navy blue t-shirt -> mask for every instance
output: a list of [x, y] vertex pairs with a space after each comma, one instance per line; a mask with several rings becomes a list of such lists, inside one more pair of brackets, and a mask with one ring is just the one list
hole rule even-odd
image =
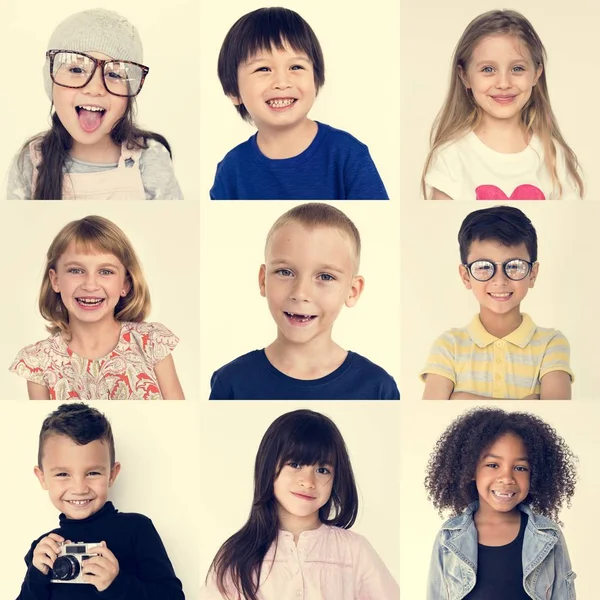
[[217, 370], [211, 378], [211, 400], [243, 399], [248, 400], [345, 400], [377, 399], [394, 400], [400, 399], [399, 390], [393, 378], [382, 368], [357, 353], [349, 351], [345, 360], [336, 370], [324, 377], [313, 380], [302, 380], [289, 377], [274, 367], [269, 361], [264, 350], [255, 350], [240, 357]]
[[367, 147], [348, 133], [318, 122], [317, 134], [308, 148], [297, 156], [285, 159], [271, 159], [262, 154], [258, 146], [256, 134], [230, 151], [218, 165], [214, 184], [210, 192], [211, 199], [275, 200], [340, 200], [344, 199], [387, 200], [388, 195]]

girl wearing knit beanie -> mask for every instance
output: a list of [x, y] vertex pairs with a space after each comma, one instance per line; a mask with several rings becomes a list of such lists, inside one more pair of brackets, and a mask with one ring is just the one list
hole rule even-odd
[[14, 160], [8, 178], [7, 199], [127, 199], [181, 199], [182, 195], [173, 170], [170, 145], [162, 135], [137, 128], [134, 122], [135, 97], [141, 92], [149, 68], [143, 65], [142, 43], [135, 27], [123, 17], [112, 11], [93, 9], [74, 14], [59, 24], [50, 38], [43, 72], [45, 89], [52, 104], [51, 129], [27, 141]]

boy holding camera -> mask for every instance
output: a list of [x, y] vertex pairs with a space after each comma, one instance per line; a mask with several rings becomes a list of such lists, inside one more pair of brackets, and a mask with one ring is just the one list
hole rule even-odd
[[[102, 413], [82, 403], [71, 403], [62, 405], [45, 419], [39, 435], [38, 463], [34, 471], [43, 488], [49, 492], [51, 502], [60, 512], [59, 527], [35, 540], [25, 558], [28, 568], [18, 600], [100, 599], [117, 600], [184, 600], [181, 582], [177, 578], [158, 533], [149, 519], [141, 514], [118, 512], [107, 498], [109, 489], [119, 474], [120, 464], [115, 461], [115, 448], [111, 425]], [[88, 585], [56, 585], [68, 583]]]

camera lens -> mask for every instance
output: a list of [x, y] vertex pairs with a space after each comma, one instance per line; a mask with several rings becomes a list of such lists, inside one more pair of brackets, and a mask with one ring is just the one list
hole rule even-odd
[[52, 579], [56, 579], [62, 581], [69, 581], [74, 579], [80, 574], [80, 565], [76, 558], [72, 556], [66, 555], [57, 558], [52, 569]]

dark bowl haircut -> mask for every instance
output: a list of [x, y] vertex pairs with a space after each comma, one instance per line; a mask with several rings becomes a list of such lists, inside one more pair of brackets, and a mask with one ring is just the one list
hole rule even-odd
[[[318, 92], [325, 82], [325, 66], [321, 46], [313, 30], [301, 16], [292, 10], [278, 7], [258, 9], [243, 16], [233, 25], [227, 34], [221, 48], [218, 59], [218, 74], [224, 93], [229, 97], [240, 98], [238, 82], [238, 68], [250, 57], [262, 51], [271, 52], [272, 48], [284, 51], [286, 44], [296, 52], [306, 54], [312, 63], [316, 90]], [[245, 107], [241, 104], [235, 106], [242, 119], [250, 122], [251, 118]]]

